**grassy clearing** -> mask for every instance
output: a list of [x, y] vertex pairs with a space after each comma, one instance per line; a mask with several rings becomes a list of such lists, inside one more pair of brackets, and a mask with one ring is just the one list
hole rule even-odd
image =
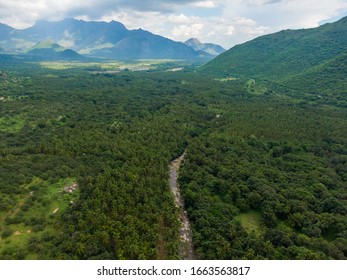
[[216, 81], [223, 82], [234, 81], [239, 79], [235, 77], [226, 77], [224, 78], [215, 78]]
[[[1, 235], [0, 244], [0, 253], [6, 258], [7, 254], [11, 259], [15, 256], [16, 258], [35, 259], [38, 257], [35, 253], [26, 251], [29, 243], [36, 239], [40, 239], [43, 234], [54, 233], [55, 229], [54, 226], [55, 222], [60, 216], [69, 206], [71, 202], [76, 200], [78, 195], [78, 189], [72, 192], [65, 191], [64, 188], [72, 185], [76, 182], [75, 178], [69, 178], [63, 179], [53, 184], [36, 177], [28, 185], [24, 186], [25, 193], [18, 197], [16, 206], [7, 213], [2, 213], [2, 218], [0, 221], [0, 231]], [[17, 256], [13, 250], [20, 252]]]
[[21, 116], [17, 115], [15, 116], [9, 116], [1, 117], [0, 120], [0, 132], [17, 132], [20, 130], [21, 130], [25, 123], [24, 119]]
[[250, 233], [250, 232], [255, 231], [256, 233], [260, 231], [261, 229], [260, 224], [261, 226], [261, 216], [259, 212], [252, 210], [249, 211], [245, 213], [241, 213], [238, 217], [242, 225], [246, 230], [246, 231]]
[[246, 86], [248, 93], [258, 95], [262, 95], [268, 92], [268, 88], [265, 86], [261, 84], [256, 83], [256, 80], [252, 79], [251, 79], [246, 82]]
[[78, 68], [98, 68], [106, 70], [119, 70], [119, 67], [122, 65], [121, 62], [109, 62], [105, 63], [93, 62], [75, 62], [67, 61], [69, 62], [63, 61], [55, 61], [53, 62], [49, 61], [47, 62], [43, 62], [37, 63], [44, 68], [54, 70], [62, 70]]
[[184, 62], [180, 60], [158, 59], [151, 59], [149, 60], [143, 59], [139, 60], [129, 61], [116, 61], [94, 62], [77, 62], [66, 61], [44, 62], [40, 62], [39, 65], [46, 69], [57, 70], [62, 70], [80, 68], [92, 71], [92, 72], [97, 71], [107, 72], [108, 71], [122, 71], [126, 70], [133, 71], [144, 71], [157, 69], [159, 66], [167, 64], [171, 65], [180, 64]]

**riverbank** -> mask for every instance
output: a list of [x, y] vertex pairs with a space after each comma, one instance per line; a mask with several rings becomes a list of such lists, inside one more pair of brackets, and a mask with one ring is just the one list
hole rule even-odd
[[169, 167], [170, 173], [170, 177], [169, 181], [170, 185], [170, 189], [174, 197], [175, 204], [178, 209], [179, 207], [180, 215], [180, 236], [179, 255], [182, 259], [189, 260], [196, 259], [192, 238], [192, 232], [190, 223], [188, 218], [187, 213], [184, 209], [184, 204], [183, 200], [181, 196], [180, 189], [177, 181], [178, 177], [179, 169], [181, 164], [184, 159], [185, 153], [179, 157], [171, 162]]

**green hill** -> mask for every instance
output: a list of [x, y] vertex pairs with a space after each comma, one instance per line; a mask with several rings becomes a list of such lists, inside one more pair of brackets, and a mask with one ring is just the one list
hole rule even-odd
[[270, 80], [282, 80], [306, 71], [314, 67], [318, 67], [318, 69], [312, 69], [311, 73], [317, 71], [321, 71], [318, 66], [324, 67], [324, 63], [342, 54], [347, 48], [347, 17], [345, 17], [336, 22], [323, 25], [317, 28], [296, 30], [286, 30], [273, 34], [260, 37], [248, 42], [234, 47], [203, 66], [200, 71], [212, 74], [254, 78]]
[[48, 40], [47, 41], [43, 41], [38, 43], [29, 50], [26, 54], [32, 56], [36, 57], [40, 59], [51, 60], [79, 60], [84, 59], [84, 57], [76, 52], [70, 49], [66, 49], [58, 44], [52, 42], [52, 41]]
[[326, 61], [319, 65], [309, 69], [303, 73], [293, 76], [288, 79], [283, 81], [285, 84], [289, 85], [293, 88], [302, 89], [309, 93], [318, 94], [331, 95], [340, 93], [341, 94], [347, 94], [347, 50], [335, 58], [330, 60]]
[[34, 50], [51, 49], [55, 51], [64, 51], [62, 50], [66, 49], [58, 44], [57, 44], [50, 40], [47, 40], [39, 42], [32, 47], [28, 52], [34, 51]]

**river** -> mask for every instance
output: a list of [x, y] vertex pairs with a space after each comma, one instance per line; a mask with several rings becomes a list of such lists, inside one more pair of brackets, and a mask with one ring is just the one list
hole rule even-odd
[[191, 225], [188, 218], [187, 213], [184, 209], [184, 205], [183, 200], [181, 197], [180, 189], [177, 181], [179, 169], [185, 155], [185, 153], [178, 158], [172, 161], [169, 167], [170, 173], [170, 180], [169, 178], [170, 189], [174, 197], [176, 207], [179, 208], [180, 216], [180, 236], [179, 255], [181, 259], [188, 260], [192, 260], [196, 259], [193, 246]]

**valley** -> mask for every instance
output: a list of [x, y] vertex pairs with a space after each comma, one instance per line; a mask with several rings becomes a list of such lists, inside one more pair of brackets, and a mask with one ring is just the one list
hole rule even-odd
[[[324, 260], [345, 260], [347, 256], [347, 140], [345, 26], [345, 18], [335, 23], [308, 30], [287, 31], [265, 36], [235, 47], [207, 63], [195, 59], [151, 58], [124, 60], [56, 60], [34, 59], [18, 54], [0, 54], [0, 260], [39, 260], [171, 260], [188, 259], [211, 260], [225, 259]], [[320, 46], [316, 48], [317, 55], [306, 57], [303, 46], [308, 44], [307, 37]], [[284, 34], [290, 49], [275, 51]], [[326, 35], [339, 37], [326, 44]], [[111, 26], [130, 33], [114, 21]], [[33, 39], [35, 28], [26, 31]], [[265, 47], [270, 52], [264, 56], [260, 55]], [[288, 56], [277, 65], [284, 52]], [[62, 30], [72, 21], [64, 21]], [[295, 53], [301, 59], [298, 65]]]

